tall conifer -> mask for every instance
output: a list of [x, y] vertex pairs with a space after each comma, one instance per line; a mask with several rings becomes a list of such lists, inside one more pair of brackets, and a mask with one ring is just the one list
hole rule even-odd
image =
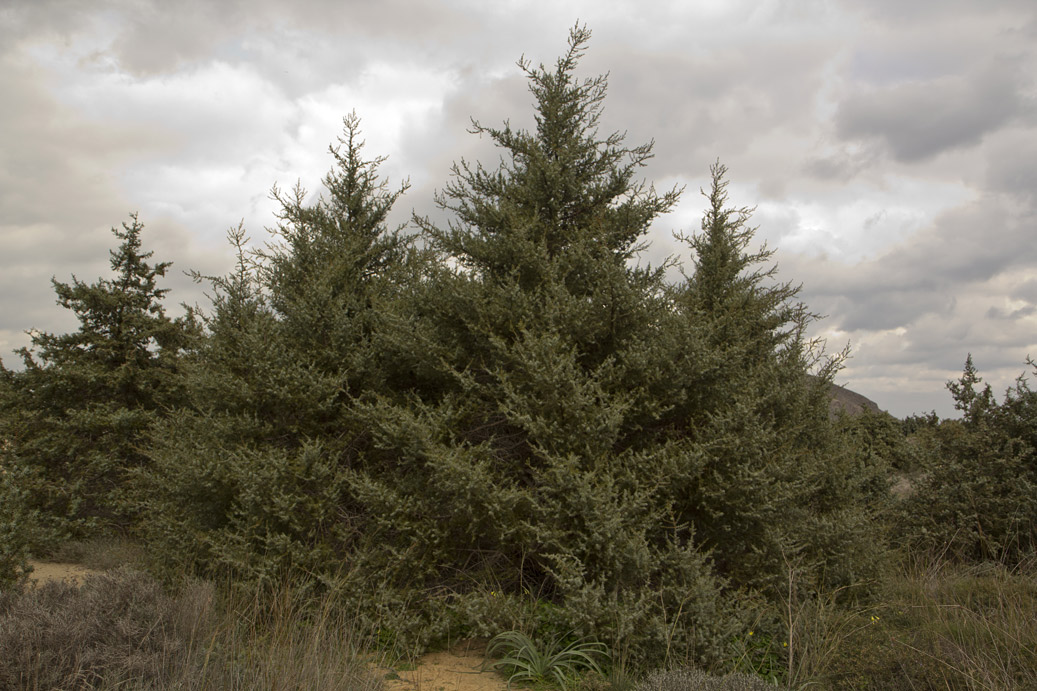
[[9, 442], [4, 451], [8, 465], [23, 475], [20, 491], [53, 537], [81, 535], [97, 527], [128, 526], [133, 516], [131, 475], [148, 463], [141, 449], [147, 428], [170, 406], [178, 404], [181, 394], [179, 371], [182, 355], [196, 344], [197, 331], [191, 314], [176, 320], [167, 317], [162, 302], [167, 290], [157, 286], [171, 264], [167, 262], [149, 263], [152, 253], [142, 251], [143, 224], [132, 214], [130, 223], [111, 230], [122, 243], [110, 252], [113, 277], [88, 284], [74, 277], [71, 283], [53, 282], [59, 305], [74, 312], [81, 325], [77, 331], [61, 335], [31, 331], [32, 345], [20, 351], [25, 370], [5, 373], [8, 380], [2, 402], [0, 437]]
[[753, 209], [728, 207], [726, 168], [718, 162], [711, 167], [711, 181], [700, 233], [682, 237], [694, 252], [695, 270], [675, 294], [679, 314], [703, 328], [714, 363], [698, 385], [701, 394], [688, 410], [688, 432], [703, 458], [701, 473], [678, 503], [684, 517], [695, 525], [702, 544], [711, 550], [719, 572], [738, 584], [776, 594], [792, 578], [808, 589], [822, 577], [841, 586], [863, 581], [878, 558], [868, 562], [856, 559], [851, 550], [881, 552], [882, 537], [869, 529], [867, 521], [880, 507], [865, 508], [860, 502], [883, 469], [863, 466], [829, 421], [829, 386], [843, 356], [825, 357], [821, 343], [805, 339], [806, 328], [816, 317], [797, 299], [799, 287], [775, 281], [777, 267], [766, 265], [773, 253], [766, 248], [750, 250], [755, 231], [748, 223]]
[[347, 550], [356, 530], [343, 484], [354, 463], [359, 433], [353, 402], [370, 390], [382, 390], [382, 378], [392, 371], [380, 339], [379, 320], [392, 321], [395, 287], [403, 283], [409, 241], [386, 224], [387, 214], [407, 185], [391, 191], [376, 172], [383, 158], [364, 159], [359, 117], [347, 115], [339, 144], [329, 147], [335, 164], [324, 179], [324, 193], [312, 202], [298, 185], [288, 195], [275, 187], [271, 195], [281, 204], [271, 241], [263, 250], [249, 251], [243, 227], [232, 230], [229, 237], [237, 252], [237, 268], [225, 277], [209, 277], [213, 287], [213, 311], [205, 319], [209, 338], [188, 374], [190, 403], [156, 430], [150, 452], [156, 461], [151, 483], [149, 532], [157, 550], [170, 562], [188, 555], [188, 562], [210, 570], [230, 570], [244, 583], [268, 582], [293, 569], [313, 575], [326, 573]]
[[[591, 32], [578, 26], [570, 33], [569, 51], [550, 68], [519, 61], [530, 83], [536, 127], [532, 132], [474, 123], [472, 132], [487, 135], [501, 150], [501, 166], [493, 171], [461, 160], [438, 202], [454, 216], [445, 228], [416, 218], [430, 246], [455, 267], [434, 272], [427, 283], [421, 312], [432, 342], [428, 367], [442, 374], [402, 405], [383, 400], [371, 405], [368, 425], [378, 447], [354, 488], [371, 530], [384, 545], [369, 552], [384, 583], [379, 595], [405, 601], [413, 592], [448, 593], [457, 600], [434, 598], [426, 616], [437, 606], [468, 614], [470, 624], [484, 629], [510, 625], [497, 614], [471, 612], [472, 585], [494, 579], [508, 596], [521, 599], [534, 592], [553, 609], [541, 624], [632, 645], [631, 654], [646, 659], [659, 655], [650, 642], [672, 635], [693, 655], [715, 654], [721, 635], [731, 623], [704, 555], [697, 550], [688, 525], [675, 525], [665, 497], [671, 474], [690, 463], [672, 432], [665, 392], [695, 373], [673, 375], [673, 354], [683, 346], [692, 364], [703, 343], [692, 326], [677, 337], [666, 330], [675, 319], [667, 299], [662, 269], [635, 265], [651, 222], [674, 205], [680, 190], [660, 194], [634, 177], [651, 154], [651, 144], [627, 147], [621, 134], [599, 135], [598, 128], [606, 87], [605, 77], [582, 80], [575, 73]], [[625, 632], [642, 630], [636, 642]]]

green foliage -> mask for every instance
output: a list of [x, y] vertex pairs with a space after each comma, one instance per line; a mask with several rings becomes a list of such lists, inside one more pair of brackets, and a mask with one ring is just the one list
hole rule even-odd
[[134, 215], [130, 224], [111, 229], [122, 244], [110, 253], [114, 277], [87, 284], [73, 277], [72, 284], [53, 281], [59, 305], [74, 312], [80, 322], [79, 331], [62, 335], [31, 331], [32, 346], [19, 351], [25, 367], [20, 373], [3, 370], [4, 385], [0, 393], [0, 434], [4, 469], [17, 477], [17, 489], [0, 499], [0, 523], [9, 524], [31, 514], [36, 523], [30, 547], [38, 550], [69, 536], [84, 534], [100, 527], [127, 526], [134, 521], [134, 475], [148, 464], [141, 447], [147, 428], [168, 407], [177, 403], [181, 394], [179, 376], [181, 356], [195, 344], [196, 331], [191, 313], [175, 321], [166, 316], [161, 302], [166, 291], [156, 286], [170, 264], [149, 264], [150, 252], [141, 252], [143, 226]]
[[[581, 81], [573, 74], [588, 34], [577, 28], [568, 53], [551, 69], [523, 64], [535, 96], [536, 132], [474, 126], [501, 146], [503, 163], [496, 171], [460, 163], [439, 203], [456, 216], [446, 229], [417, 218], [430, 245], [462, 270], [432, 268], [420, 294], [421, 348], [428, 350], [411, 398], [375, 397], [361, 408], [370, 441], [351, 491], [368, 519], [364, 533], [378, 538], [369, 557], [373, 574], [406, 591], [451, 589], [462, 604], [473, 579], [494, 578], [505, 593], [535, 592], [558, 607], [558, 627], [612, 642], [636, 660], [712, 660], [723, 655], [725, 642], [741, 625], [736, 587], [778, 588], [784, 580], [786, 554], [807, 563], [815, 576], [856, 583], [877, 564], [881, 543], [858, 500], [878, 471], [861, 468], [828, 421], [827, 389], [804, 376], [818, 353], [801, 339], [807, 315], [788, 286], [769, 287], [770, 272], [745, 271], [764, 256], [742, 252], [749, 237], [735, 222], [744, 218], [724, 208], [722, 169], [717, 166], [707, 223], [713, 242], [734, 247], [726, 256], [700, 244], [719, 276], [707, 290], [704, 279], [677, 291], [665, 285], [661, 270], [631, 266], [651, 220], [675, 202], [677, 190], [661, 196], [631, 176], [650, 153], [648, 146], [626, 148], [620, 135], [599, 138], [596, 127], [605, 86], [603, 78]], [[469, 626], [481, 630], [487, 623], [468, 607]]]
[[926, 462], [927, 449], [920, 437], [930, 428], [924, 425], [906, 428], [903, 422], [884, 412], [863, 411], [853, 415], [841, 414], [838, 425], [848, 436], [847, 441], [866, 457], [864, 462], [901, 473], [917, 472]]
[[327, 194], [308, 206], [303, 203], [305, 192], [297, 187], [288, 197], [274, 187], [273, 196], [282, 205], [272, 243], [261, 251], [250, 251], [241, 226], [229, 233], [238, 257], [236, 270], [225, 277], [207, 277], [214, 289], [212, 314], [204, 317], [209, 336], [185, 373], [188, 403], [155, 427], [149, 452], [154, 462], [146, 508], [153, 518], [146, 530], [159, 562], [175, 571], [185, 559], [203, 570], [232, 573], [248, 586], [275, 582], [287, 572], [307, 573], [319, 581], [353, 548], [360, 530], [346, 489], [356, 458], [356, 437], [361, 432], [353, 410], [356, 396], [386, 387], [383, 378], [393, 376], [388, 347], [379, 341], [378, 324], [392, 320], [394, 293], [407, 278], [402, 268], [407, 252], [406, 240], [384, 226], [385, 216], [405, 187], [390, 192], [376, 174], [382, 159], [363, 160], [358, 117], [348, 116], [340, 144], [329, 149], [337, 164], [324, 180]]
[[178, 368], [181, 397], [169, 415], [149, 417], [142, 501], [150, 553], [168, 575], [183, 568], [227, 575], [245, 588], [264, 590], [290, 573], [305, 579], [301, 588], [331, 591], [356, 614], [359, 625], [406, 655], [457, 635], [519, 629], [546, 640], [563, 632], [603, 642], [632, 665], [712, 665], [729, 658], [729, 642], [792, 586], [803, 591], [861, 583], [881, 564], [882, 534], [874, 529], [885, 468], [845, 444], [846, 435], [829, 420], [828, 385], [840, 362], [803, 336], [812, 316], [796, 299], [798, 288], [775, 282], [767, 249], [750, 252], [749, 209], [728, 209], [724, 166], [715, 165], [701, 234], [686, 239], [696, 255], [695, 271], [679, 286], [665, 281], [667, 267], [639, 264], [651, 223], [675, 205], [681, 190], [660, 193], [634, 176], [651, 156], [651, 144], [628, 146], [622, 134], [598, 134], [607, 80], [575, 75], [591, 32], [576, 26], [567, 53], [551, 67], [520, 61], [534, 101], [535, 129], [473, 125], [501, 149], [500, 166], [492, 170], [460, 161], [437, 202], [451, 216], [445, 227], [417, 217], [422, 250], [384, 223], [404, 188], [391, 192], [376, 172], [382, 159], [363, 160], [357, 117], [348, 117], [322, 197], [308, 205], [303, 190], [272, 191], [281, 208], [271, 245], [251, 251], [241, 226], [230, 233], [238, 264], [230, 275], [211, 278], [213, 310], [202, 318], [207, 336]]
[[988, 386], [983, 386], [969, 355], [961, 379], [947, 383], [957, 407], [963, 414], [963, 419], [943, 421], [935, 432], [935, 458], [918, 482], [914, 492], [901, 508], [898, 522], [901, 533], [914, 548], [968, 560], [994, 560], [1014, 563], [1032, 553], [1037, 544], [1037, 420], [1037, 392], [1032, 391], [1021, 376], [1000, 405], [996, 402]]
[[20, 479], [20, 469], [12, 467], [8, 469], [2, 461], [4, 452], [0, 451], [0, 513], [0, 592], [10, 589], [16, 589], [24, 585], [31, 569], [28, 563], [32, 545], [45, 541], [39, 536], [40, 530], [39, 512], [31, 509], [28, 494], [23, 488]]
[[788, 641], [784, 641], [782, 646], [778, 642], [779, 636], [773, 635], [757, 627], [761, 630], [751, 630], [735, 640], [734, 649], [734, 670], [762, 680], [774, 682], [787, 676], [786, 658]]
[[672, 375], [676, 358], [693, 359], [705, 346], [693, 326], [678, 332], [659, 269], [630, 266], [651, 220], [676, 202], [677, 190], [661, 196], [632, 177], [650, 153], [650, 146], [626, 147], [620, 134], [600, 138], [596, 128], [605, 87], [604, 78], [581, 81], [573, 74], [590, 32], [578, 28], [570, 38], [570, 51], [551, 68], [522, 63], [535, 99], [536, 131], [474, 126], [501, 147], [501, 167], [492, 171], [460, 162], [439, 203], [455, 217], [446, 229], [417, 218], [431, 247], [461, 270], [433, 267], [414, 306], [428, 340], [413, 345], [429, 352], [408, 357], [422, 374], [409, 398], [374, 397], [361, 408], [371, 441], [352, 491], [368, 519], [364, 534], [379, 536], [369, 555], [378, 577], [415, 591], [450, 588], [462, 602], [473, 580], [493, 575], [506, 593], [535, 592], [558, 608], [559, 628], [631, 644], [634, 657], [665, 654], [668, 640], [680, 654], [708, 655], [734, 623], [708, 558], [695, 544], [691, 525], [675, 522], [669, 502], [675, 477], [695, 472], [695, 447], [672, 432], [680, 417], [663, 417], [670, 405], [664, 395], [685, 383]]
[[607, 646], [599, 642], [573, 641], [563, 645], [563, 639], [556, 638], [539, 646], [524, 634], [518, 631], [507, 631], [494, 636], [487, 649], [487, 657], [503, 653], [503, 657], [493, 663], [493, 667], [510, 674], [508, 682], [524, 681], [536, 684], [554, 683], [563, 688], [570, 686], [580, 671], [585, 670], [602, 673], [599, 661], [609, 658]]
[[823, 581], [834, 586], [866, 581], [880, 562], [859, 559], [860, 553], [881, 554], [883, 536], [870, 525], [882, 506], [868, 501], [883, 491], [885, 467], [860, 456], [830, 422], [828, 386], [843, 357], [825, 357], [819, 343], [805, 340], [804, 331], [814, 316], [796, 299], [799, 289], [787, 283], [774, 283], [775, 268], [757, 268], [772, 255], [765, 247], [754, 254], [746, 251], [755, 230], [747, 226], [752, 209], [727, 207], [725, 167], [715, 163], [701, 234], [683, 238], [696, 253], [696, 271], [676, 292], [675, 302], [681, 316], [704, 331], [710, 360], [697, 380], [686, 384], [697, 396], [680, 410], [703, 465], [674, 499], [683, 519], [695, 526], [697, 536], [711, 551], [719, 572], [739, 585], [763, 589], [773, 597], [785, 586], [786, 564], [793, 560], [803, 572], [801, 586], [811, 588]]

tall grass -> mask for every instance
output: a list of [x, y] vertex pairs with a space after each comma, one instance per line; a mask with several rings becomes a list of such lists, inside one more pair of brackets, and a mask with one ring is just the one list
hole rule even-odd
[[129, 568], [86, 578], [81, 586], [65, 583], [47, 583], [42, 587], [0, 595], [0, 691], [23, 689], [122, 689], [182, 689], [186, 691], [251, 689], [377, 690], [381, 685], [364, 667], [349, 616], [342, 615], [327, 601], [305, 604], [289, 586], [268, 597], [244, 598], [224, 593], [209, 583], [193, 582], [169, 596], [153, 579]]
[[[190, 580], [171, 593], [141, 571], [123, 568], [86, 578], [80, 586], [59, 582], [0, 595], [0, 690], [164, 689], [201, 690], [293, 689], [377, 691], [382, 686], [363, 661], [377, 641], [360, 639], [353, 617], [325, 598], [314, 601], [290, 583], [265, 595], [242, 595], [238, 588]], [[1001, 564], [964, 565], [937, 559], [905, 559], [876, 589], [878, 596], [866, 606], [848, 605], [840, 591], [787, 601], [782, 616], [785, 636], [776, 631], [770, 647], [782, 686], [798, 689], [1037, 689], [1037, 557], [1013, 569]], [[665, 688], [704, 676], [694, 670], [676, 670], [643, 678], [635, 669], [614, 678], [587, 674], [585, 688], [631, 689], [641, 677], [641, 688]], [[739, 688], [753, 679], [733, 676], [716, 688]]]
[[1012, 569], [996, 563], [962, 566], [940, 561], [929, 563], [915, 561], [906, 571], [904, 578], [891, 588], [890, 599], [895, 608], [891, 612], [890, 649], [908, 658], [915, 669], [924, 669], [927, 676], [942, 687], [972, 689], [1000, 689], [1037, 688], [1037, 560], [1032, 560]]
[[791, 687], [874, 689], [961, 689], [970, 690], [1037, 689], [1037, 560], [1033, 559], [1014, 569], [998, 563], [963, 564], [937, 559], [909, 558], [882, 584], [878, 601], [870, 607], [853, 610], [836, 607], [830, 599], [818, 598], [796, 615], [797, 635], [792, 641], [800, 660], [788, 681]]

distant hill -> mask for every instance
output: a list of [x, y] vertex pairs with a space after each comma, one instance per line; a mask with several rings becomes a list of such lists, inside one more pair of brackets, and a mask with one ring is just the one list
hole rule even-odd
[[874, 401], [858, 393], [838, 385], [832, 384], [831, 389], [830, 411], [834, 414], [840, 411], [853, 415], [859, 415], [866, 412], [878, 413], [882, 411]]
[[866, 412], [877, 413], [883, 412], [875, 402], [863, 395], [838, 385], [831, 384], [830, 412], [833, 416], [840, 412], [844, 412], [850, 415], [859, 415]]

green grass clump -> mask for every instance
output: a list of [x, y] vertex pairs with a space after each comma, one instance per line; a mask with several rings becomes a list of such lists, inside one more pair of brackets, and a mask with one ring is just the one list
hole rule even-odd
[[490, 643], [487, 650], [487, 657], [503, 651], [504, 657], [492, 664], [495, 669], [510, 671], [509, 686], [516, 681], [538, 684], [555, 684], [564, 688], [572, 682], [581, 670], [603, 673], [597, 661], [609, 658], [607, 646], [599, 642], [574, 641], [564, 645], [560, 639], [554, 639], [540, 647], [520, 631], [507, 631], [496, 636]]

